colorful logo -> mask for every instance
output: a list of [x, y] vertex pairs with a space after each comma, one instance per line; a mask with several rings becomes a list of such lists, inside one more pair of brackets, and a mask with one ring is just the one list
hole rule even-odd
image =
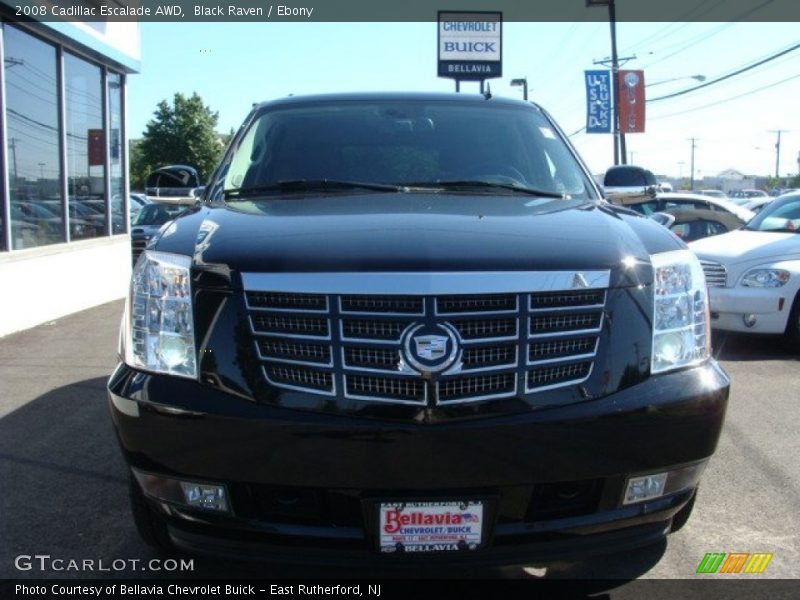
[[707, 574], [737, 574], [741, 573], [752, 574], [762, 574], [773, 557], [773, 553], [707, 553], [697, 567], [696, 573]]

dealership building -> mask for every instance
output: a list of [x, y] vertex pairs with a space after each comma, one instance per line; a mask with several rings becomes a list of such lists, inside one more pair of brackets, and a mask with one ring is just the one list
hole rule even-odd
[[127, 75], [138, 72], [140, 63], [139, 23], [21, 22], [14, 16], [14, 5], [7, 0], [0, 1], [0, 219], [0, 336], [27, 328], [124, 296], [130, 274], [126, 108]]

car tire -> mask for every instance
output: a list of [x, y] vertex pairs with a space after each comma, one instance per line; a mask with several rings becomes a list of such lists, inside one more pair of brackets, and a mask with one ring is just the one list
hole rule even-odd
[[164, 552], [175, 549], [170, 539], [167, 526], [164, 520], [151, 508], [135, 478], [131, 475], [129, 479], [129, 492], [131, 511], [136, 528], [140, 536], [145, 543], [159, 551]]
[[788, 319], [786, 333], [789, 343], [789, 349], [798, 353], [800, 353], [800, 291], [794, 300], [793, 306]]
[[685, 526], [691, 515], [694, 507], [697, 491], [695, 490], [689, 502], [677, 513], [673, 517], [670, 532], [671, 533], [677, 532]]

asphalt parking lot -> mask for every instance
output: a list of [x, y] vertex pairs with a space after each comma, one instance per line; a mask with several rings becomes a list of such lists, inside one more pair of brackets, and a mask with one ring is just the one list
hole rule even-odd
[[[20, 570], [15, 567], [16, 556], [42, 554], [68, 559], [148, 559], [156, 556], [137, 536], [128, 511], [126, 471], [108, 418], [104, 383], [114, 366], [118, 327], [122, 301], [111, 303], [23, 332], [0, 338], [0, 482], [0, 578], [115, 576], [140, 577], [169, 575], [165, 573], [141, 573], [130, 569], [108, 573]], [[800, 517], [797, 510], [800, 493], [800, 442], [798, 408], [798, 355], [786, 349], [778, 338], [718, 337], [715, 352], [734, 383], [725, 427], [719, 447], [705, 474], [690, 524], [663, 544], [629, 555], [614, 555], [585, 562], [471, 573], [458, 576], [602, 578], [693, 578], [699, 561], [709, 552], [763, 552], [775, 554], [762, 578], [797, 578], [800, 573]], [[273, 571], [269, 566], [196, 558], [193, 572], [178, 574], [182, 577], [310, 576], [310, 572]]]

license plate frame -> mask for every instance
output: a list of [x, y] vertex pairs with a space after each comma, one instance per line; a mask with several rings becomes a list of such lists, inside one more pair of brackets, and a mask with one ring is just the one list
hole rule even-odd
[[394, 553], [445, 553], [478, 551], [486, 546], [490, 536], [490, 516], [493, 512], [491, 504], [486, 498], [449, 499], [434, 499], [427, 498], [408, 500], [375, 500], [374, 505], [374, 523], [373, 530], [377, 551], [383, 554]]

